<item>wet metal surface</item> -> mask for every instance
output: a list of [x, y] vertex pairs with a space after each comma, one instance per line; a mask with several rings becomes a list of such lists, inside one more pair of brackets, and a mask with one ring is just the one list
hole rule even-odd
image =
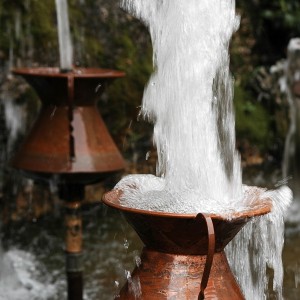
[[121, 170], [125, 167], [123, 159], [111, 137], [97, 109], [96, 104], [107, 84], [116, 78], [125, 76], [123, 72], [101, 69], [76, 69], [72, 72], [64, 73], [59, 73], [58, 69], [53, 68], [39, 68], [35, 69], [14, 69], [14, 73], [23, 76], [35, 90], [41, 99], [42, 107], [35, 124], [11, 163], [14, 168], [22, 170], [34, 177], [48, 178], [53, 174], [58, 174], [67, 181], [92, 182], [98, 180], [103, 174]]
[[[208, 276], [203, 272], [209, 247], [208, 225], [204, 218], [198, 218], [198, 215], [174, 214], [168, 213], [147, 211], [123, 207], [118, 203], [122, 192], [114, 190], [103, 195], [103, 202], [107, 205], [116, 209], [123, 213], [128, 222], [135, 230], [145, 245], [141, 258], [141, 266], [137, 267], [120, 292], [120, 299], [141, 299], [145, 294], [148, 300], [161, 299], [204, 299], [199, 295], [202, 277]], [[223, 249], [252, 217], [269, 213], [272, 205], [244, 212], [227, 220], [219, 216], [206, 214], [205, 217], [211, 217], [214, 229], [214, 234], [216, 243], [212, 269], [208, 279], [208, 285], [204, 292], [205, 299], [245, 299], [230, 269]]]

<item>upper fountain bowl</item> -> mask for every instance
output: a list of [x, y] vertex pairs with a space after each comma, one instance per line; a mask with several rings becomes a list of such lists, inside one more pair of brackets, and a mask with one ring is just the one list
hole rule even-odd
[[[206, 223], [203, 219], [196, 218], [197, 214], [183, 214], [159, 212], [136, 209], [123, 206], [120, 203], [121, 190], [113, 190], [103, 195], [102, 201], [108, 206], [121, 211], [129, 223], [136, 231], [141, 239], [148, 248], [167, 253], [190, 255], [207, 255], [207, 230]], [[266, 214], [271, 211], [272, 205], [269, 199], [257, 200], [247, 211], [233, 213], [230, 217], [214, 214], [205, 214], [212, 218], [215, 233], [216, 243], [215, 252], [220, 252], [234, 237], [251, 218]]]
[[106, 86], [115, 79], [124, 76], [125, 72], [113, 70], [90, 68], [75, 68], [69, 72], [60, 72], [60, 68], [21, 68], [12, 70], [14, 74], [21, 75], [34, 89], [40, 98], [42, 105], [38, 116], [29, 134], [12, 160], [11, 165], [15, 168], [21, 170], [34, 179], [49, 180], [55, 175], [59, 175], [60, 180], [66, 182], [92, 183], [100, 180], [105, 175], [122, 170], [126, 165], [109, 133], [99, 113], [99, 108], [96, 104]]

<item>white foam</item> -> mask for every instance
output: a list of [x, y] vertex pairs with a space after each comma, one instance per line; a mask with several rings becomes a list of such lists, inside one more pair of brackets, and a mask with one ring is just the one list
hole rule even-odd
[[124, 191], [123, 192], [120, 198], [120, 204], [125, 206], [139, 209], [156, 211], [178, 213], [214, 213], [231, 216], [230, 213], [247, 211], [255, 206], [257, 208], [268, 204], [270, 194], [264, 189], [253, 187], [243, 186], [243, 194], [242, 199], [233, 199], [233, 201], [224, 203], [222, 199], [204, 198], [200, 190], [187, 190], [179, 193], [167, 187], [166, 179], [149, 174], [147, 175], [129, 175], [123, 178], [114, 188]]

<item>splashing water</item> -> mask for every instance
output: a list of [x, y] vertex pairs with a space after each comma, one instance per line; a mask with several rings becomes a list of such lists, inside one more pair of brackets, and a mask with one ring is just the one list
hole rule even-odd
[[114, 188], [122, 189], [121, 204], [126, 206], [149, 210], [186, 213], [210, 212], [230, 215], [234, 211], [243, 211], [252, 205], [255, 201], [262, 205], [267, 198], [274, 204], [272, 213], [253, 222], [245, 228], [227, 251], [229, 258], [247, 299], [266, 299], [267, 266], [274, 269], [273, 288], [277, 295], [278, 299], [282, 299], [282, 280], [283, 276], [281, 258], [283, 242], [283, 213], [288, 207], [292, 197], [290, 189], [282, 186], [278, 191], [267, 191], [263, 189], [251, 188], [242, 185], [240, 159], [235, 146], [234, 116], [232, 107], [233, 89], [233, 81], [229, 72], [229, 57], [228, 50], [230, 38], [239, 25], [239, 18], [235, 13], [235, 1], [231, 0], [122, 0], [121, 5], [131, 13], [143, 21], [149, 28], [153, 46], [153, 55], [154, 71], [146, 88], [144, 94], [141, 112], [145, 118], [154, 123], [154, 141], [158, 152], [157, 175], [130, 175], [121, 180]]

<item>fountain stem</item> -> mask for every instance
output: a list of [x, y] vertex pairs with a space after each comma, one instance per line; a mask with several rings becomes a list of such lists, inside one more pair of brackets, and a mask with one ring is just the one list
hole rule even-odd
[[60, 198], [65, 201], [65, 225], [66, 229], [65, 236], [66, 269], [68, 288], [68, 300], [83, 300], [83, 269], [82, 246], [82, 226], [81, 207], [81, 203], [84, 198], [84, 185], [76, 184], [67, 184], [60, 187]]
[[81, 203], [84, 197], [84, 186], [102, 180], [105, 176], [123, 169], [125, 165], [121, 155], [109, 134], [105, 125], [98, 111], [96, 104], [105, 86], [113, 79], [124, 76], [124, 72], [102, 69], [75, 69], [72, 73], [64, 74], [55, 68], [30, 68], [28, 69], [19, 69], [12, 71], [16, 74], [22, 75], [35, 89], [41, 99], [42, 105], [39, 115], [30, 133], [11, 163], [14, 167], [21, 170], [28, 176], [40, 181], [48, 182], [54, 177], [60, 189], [60, 198], [65, 201], [66, 212], [65, 216], [66, 230], [65, 244], [66, 258], [66, 268], [68, 287], [68, 300], [82, 300], [83, 295], [82, 234]]

